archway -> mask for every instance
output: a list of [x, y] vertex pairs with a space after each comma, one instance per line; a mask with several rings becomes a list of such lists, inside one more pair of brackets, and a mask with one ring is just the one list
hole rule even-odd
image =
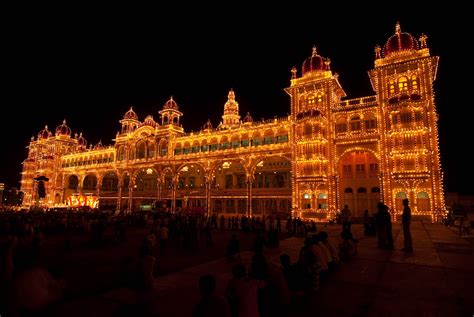
[[340, 191], [339, 196], [340, 197], [339, 206], [342, 209], [344, 205], [348, 205], [351, 212], [354, 217], [362, 217], [366, 208], [370, 214], [375, 213], [377, 209], [376, 206], [380, 198], [380, 194], [379, 165], [378, 160], [374, 154], [368, 150], [362, 150], [347, 152], [341, 157], [338, 166], [339, 182], [338, 187]]
[[79, 181], [78, 177], [75, 175], [70, 175], [68, 178], [68, 189], [75, 190], [77, 190], [78, 189]]
[[256, 161], [253, 167], [253, 172], [254, 180], [252, 186], [252, 212], [257, 214], [261, 213], [265, 215], [269, 215], [273, 213], [289, 213], [291, 210], [291, 199], [292, 195], [291, 180], [291, 162], [286, 158], [278, 156], [266, 157]]
[[177, 176], [176, 199], [181, 201], [181, 207], [188, 209], [192, 212], [197, 212], [201, 213], [205, 211], [206, 199], [205, 185], [206, 181], [205, 172], [204, 168], [199, 164], [187, 164], [182, 166], [178, 169]]
[[417, 195], [416, 204], [418, 213], [419, 212], [425, 212], [430, 211], [430, 203], [429, 194], [426, 192], [419, 192]]
[[212, 175], [211, 186], [211, 210], [218, 213], [239, 214], [246, 214], [247, 210], [247, 170], [241, 162], [236, 160], [231, 160], [227, 161], [219, 161], [214, 167], [211, 174]]
[[95, 174], [90, 174], [86, 176], [83, 181], [83, 191], [86, 192], [91, 192], [96, 190], [97, 188], [97, 178]]
[[117, 174], [114, 172], [109, 172], [103, 177], [102, 181], [101, 192], [104, 193], [114, 193], [118, 191], [118, 184], [119, 180]]

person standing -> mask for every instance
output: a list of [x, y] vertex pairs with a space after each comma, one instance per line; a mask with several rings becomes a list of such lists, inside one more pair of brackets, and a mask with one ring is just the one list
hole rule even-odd
[[404, 247], [402, 250], [406, 252], [411, 252], [413, 251], [412, 244], [412, 239], [410, 230], [411, 218], [411, 209], [409, 206], [409, 201], [406, 197], [404, 200], [403, 198], [403, 205], [404, 207], [402, 215], [402, 222], [404, 238]]
[[351, 218], [351, 213], [349, 208], [348, 205], [345, 205], [341, 212], [342, 221], [343, 231], [344, 232], [346, 231], [351, 232]]

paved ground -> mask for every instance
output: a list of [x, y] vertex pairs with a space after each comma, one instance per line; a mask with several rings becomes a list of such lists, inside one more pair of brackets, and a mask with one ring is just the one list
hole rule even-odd
[[[412, 225], [412, 232], [415, 252], [409, 256], [402, 252], [403, 238], [398, 224], [394, 224], [395, 251], [377, 249], [375, 237], [363, 237], [361, 225], [353, 225], [354, 236], [359, 239], [357, 256], [350, 262], [344, 263], [323, 282], [320, 293], [313, 299], [310, 310], [292, 314], [296, 316], [308, 316], [317, 314], [323, 316], [474, 316], [474, 246], [447, 227], [437, 224], [417, 222]], [[201, 275], [212, 273], [218, 278], [218, 293], [222, 293], [231, 275], [231, 265], [224, 257], [206, 263], [190, 267], [181, 271], [156, 278], [156, 289], [153, 293], [138, 294], [128, 289], [122, 288], [109, 291], [101, 295], [65, 303], [54, 309], [53, 316], [114, 316], [137, 315], [162, 316], [190, 316], [192, 307], [198, 300], [197, 281]], [[282, 241], [279, 249], [267, 250], [266, 255], [269, 261], [278, 263], [280, 253], [288, 253], [294, 261], [302, 244], [302, 238], [290, 238]], [[339, 226], [325, 227], [332, 238], [339, 241]], [[247, 251], [242, 254], [243, 262], [250, 263], [251, 252]]]

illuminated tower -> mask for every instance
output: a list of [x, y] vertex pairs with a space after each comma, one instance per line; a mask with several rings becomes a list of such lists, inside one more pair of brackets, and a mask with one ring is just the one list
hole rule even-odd
[[183, 113], [179, 111], [179, 108], [176, 102], [174, 101], [172, 95], [168, 101], [167, 101], [163, 107], [163, 110], [159, 111], [162, 121], [162, 125], [166, 127], [166, 125], [179, 127], [180, 126], [179, 121], [180, 117], [184, 114]]
[[425, 35], [421, 35], [418, 42], [411, 34], [403, 32], [397, 22], [394, 35], [390, 37], [382, 49], [377, 46], [376, 51], [375, 68], [369, 72], [371, 79], [372, 85], [378, 96], [379, 110], [382, 116], [381, 129], [381, 171], [383, 199], [398, 214], [402, 212], [402, 199], [408, 198], [414, 214], [431, 216], [435, 221], [437, 214], [445, 209], [439, 153], [437, 121], [438, 117], [436, 112], [433, 83], [436, 77], [437, 68], [439, 57], [430, 55]]
[[238, 124], [239, 124], [240, 117], [239, 112], [239, 106], [238, 102], [236, 102], [235, 98], [235, 94], [232, 88], [229, 92], [228, 96], [228, 100], [225, 104], [224, 109], [223, 122], [221, 126], [222, 128], [226, 128], [234, 126]]
[[63, 202], [64, 196], [64, 175], [61, 170], [61, 156], [76, 149], [79, 141], [75, 138], [71, 138], [71, 130], [66, 124], [66, 119], [62, 124], [57, 127], [54, 134], [48, 130], [47, 126], [38, 133], [36, 141], [33, 136], [28, 147], [28, 158], [23, 161], [23, 166], [21, 184], [21, 189], [24, 193], [24, 200], [23, 204], [27, 206], [36, 204], [47, 205], [59, 204]]
[[137, 115], [133, 109], [133, 107], [130, 107], [130, 110], [126, 112], [123, 118], [120, 122], [122, 125], [122, 133], [127, 133], [131, 132], [136, 129], [139, 125], [140, 123]]
[[313, 46], [312, 55], [304, 61], [302, 68], [302, 76], [298, 79], [296, 67], [292, 69], [291, 86], [285, 90], [291, 97], [291, 113], [292, 125], [291, 138], [293, 162], [292, 168], [293, 184], [293, 204], [292, 208], [295, 216], [302, 212], [323, 213], [334, 212], [336, 208], [336, 187], [335, 169], [332, 164], [334, 155], [334, 149], [331, 145], [333, 136], [332, 117], [331, 109], [345, 94], [337, 79], [337, 74], [333, 74], [330, 69], [330, 60], [319, 55]]

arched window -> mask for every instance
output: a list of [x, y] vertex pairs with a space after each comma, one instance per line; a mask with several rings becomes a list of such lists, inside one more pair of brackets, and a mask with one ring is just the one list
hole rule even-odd
[[351, 131], [359, 131], [361, 128], [360, 116], [355, 116], [351, 118], [350, 123]]
[[424, 192], [419, 192], [417, 195], [417, 210], [420, 211], [429, 211], [430, 209], [430, 202], [428, 193]]
[[395, 194], [396, 200], [396, 209], [400, 211], [404, 210], [403, 209], [403, 205], [402, 201], [407, 198], [407, 196], [405, 192], [399, 192]]
[[400, 77], [398, 80], [398, 89], [400, 92], [404, 92], [408, 91], [408, 81], [407, 77]]
[[367, 189], [363, 187], [361, 187], [357, 189], [357, 192], [360, 193], [366, 193], [367, 191]]
[[146, 145], [144, 141], [140, 141], [142, 142], [137, 143], [136, 148], [136, 158], [138, 159], [142, 159], [146, 157]]
[[310, 137], [312, 134], [312, 126], [310, 124], [306, 124], [304, 127], [304, 135], [308, 137]]
[[411, 78], [411, 82], [412, 90], [418, 90], [419, 86], [418, 83], [418, 79], [416, 75], [413, 75]]
[[349, 187], [348, 187], [344, 189], [344, 193], [353, 193], [353, 189]]
[[389, 94], [394, 94], [395, 92], [395, 85], [394, 80], [390, 80], [389, 83]]
[[372, 193], [380, 193], [380, 188], [378, 187], [373, 187], [371, 190]]
[[318, 93], [316, 100], [318, 104], [321, 104], [323, 101], [323, 95], [322, 93]]
[[376, 120], [374, 115], [372, 114], [374, 113], [369, 113], [365, 115], [364, 118], [365, 129], [368, 130], [375, 129], [376, 127]]

